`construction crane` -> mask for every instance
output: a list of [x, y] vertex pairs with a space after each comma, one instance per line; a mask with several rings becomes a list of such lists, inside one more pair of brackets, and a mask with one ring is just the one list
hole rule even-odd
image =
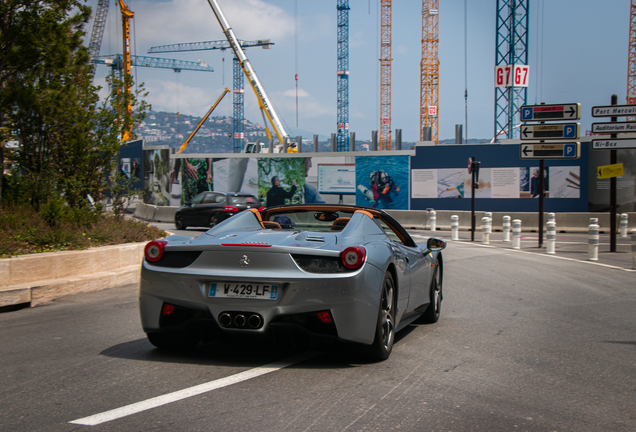
[[226, 87], [221, 95], [208, 111], [189, 136], [179, 149], [176, 154], [181, 154], [185, 149], [191, 140], [201, 127], [203, 124], [218, 105], [224, 97], [230, 90]]
[[349, 151], [349, 46], [349, 0], [338, 0], [337, 3], [337, 109], [337, 126], [336, 151]]
[[90, 59], [94, 59], [98, 58], [103, 37], [110, 0], [98, 0], [93, 26], [91, 33], [91, 37], [88, 48]]
[[[244, 148], [244, 136], [245, 132], [244, 111], [244, 76], [238, 58], [234, 55], [233, 62], [233, 134], [232, 143], [234, 152], [239, 154]], [[187, 43], [182, 43], [152, 47], [148, 51], [148, 53], [181, 52], [190, 51], [215, 50], [224, 50], [232, 48], [226, 39], [225, 41], [210, 41]], [[260, 46], [264, 49], [269, 49], [273, 43], [268, 39], [252, 41], [246, 41], [238, 39], [238, 42], [241, 48]], [[267, 136], [271, 139], [271, 135]]]
[[[629, 45], [628, 48], [628, 76], [626, 102], [631, 105], [636, 103], [636, 0], [631, 0], [630, 15]], [[627, 119], [633, 122], [636, 118], [632, 117]]]
[[516, 72], [519, 65], [528, 65], [528, 16], [529, 0], [497, 0], [496, 69], [507, 68], [506, 76], [513, 77], [496, 84], [495, 93], [495, 124], [494, 137], [506, 135], [509, 140], [513, 138], [515, 129], [514, 120], [518, 115], [522, 105], [526, 104], [527, 98], [527, 76], [525, 82], [525, 86], [519, 85], [515, 81]]
[[[253, 68], [241, 48], [240, 44], [216, 0], [207, 0], [212, 9], [242, 69], [258, 99], [261, 112], [266, 115], [279, 140], [282, 145], [286, 142], [291, 142], [290, 136], [284, 128]], [[295, 144], [291, 144], [288, 150], [292, 152], [297, 151]], [[270, 134], [265, 121], [265, 125], [269, 138]]]
[[[130, 75], [132, 66], [159, 68], [168, 68], [172, 69], [176, 72], [183, 70], [190, 70], [212, 72], [215, 70], [205, 64], [175, 60], [131, 55], [130, 45], [130, 19], [134, 17], [134, 12], [132, 12], [122, 0], [118, 0], [121, 9], [122, 17], [123, 51], [123, 55], [117, 55], [112, 58], [101, 58], [99, 54], [108, 12], [109, 0], [99, 0], [98, 2], [89, 44], [89, 54], [93, 64], [104, 64], [110, 66], [113, 74], [118, 74], [120, 79], [125, 82], [124, 78], [125, 74]], [[130, 139], [132, 132], [132, 125], [127, 130], [122, 131], [122, 142]], [[132, 106], [129, 104], [127, 108], [128, 115], [132, 114]], [[131, 89], [128, 87], [124, 90], [130, 93]]]
[[379, 147], [380, 150], [391, 150], [391, 77], [392, 43], [391, 29], [392, 21], [392, 0], [382, 0], [381, 5], [381, 34], [380, 83], [380, 114]]
[[438, 115], [439, 99], [439, 59], [438, 55], [439, 43], [439, 0], [423, 0], [422, 5], [422, 48], [421, 71], [420, 116], [420, 136], [422, 141], [427, 140], [428, 136], [425, 132], [430, 128], [431, 133], [430, 140], [438, 144], [439, 142], [438, 125], [439, 119]]

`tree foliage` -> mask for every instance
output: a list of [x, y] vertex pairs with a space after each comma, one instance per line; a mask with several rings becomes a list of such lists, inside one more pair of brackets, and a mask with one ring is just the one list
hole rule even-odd
[[[89, 207], [88, 194], [97, 199], [103, 197], [121, 144], [120, 135], [123, 127], [135, 126], [140, 123], [149, 107], [142, 101], [138, 103], [138, 96], [143, 93], [143, 88], [133, 93], [120, 90], [124, 83], [114, 78], [109, 78], [110, 95], [107, 101], [100, 101], [98, 94], [100, 88], [92, 84], [93, 72], [87, 50], [82, 44], [83, 29], [90, 15], [90, 9], [73, 0], [40, 1], [36, 0], [2, 0], [0, 11], [10, 13], [0, 18], [0, 58], [5, 58], [0, 65], [0, 114], [18, 131], [22, 145], [11, 158], [14, 166], [10, 183], [11, 189], [6, 196], [17, 202], [27, 203], [37, 209], [54, 197], [62, 197], [70, 207]], [[123, 78], [128, 88], [132, 87], [132, 78], [128, 75]], [[125, 107], [135, 107], [134, 113], [129, 115]], [[10, 34], [17, 38], [13, 43], [8, 40]]]

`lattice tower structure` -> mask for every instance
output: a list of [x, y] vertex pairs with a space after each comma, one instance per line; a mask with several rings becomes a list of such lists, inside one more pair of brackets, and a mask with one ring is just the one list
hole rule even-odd
[[349, 0], [338, 0], [337, 3], [337, 122], [336, 151], [349, 151], [349, 9]]
[[[632, 0], [630, 10], [630, 22], [628, 54], [628, 75], [627, 90], [626, 103], [631, 105], [636, 103], [636, 0]], [[626, 120], [635, 121], [636, 117], [630, 117]]]
[[[99, 0], [96, 9], [88, 50], [91, 61], [95, 61], [99, 55], [107, 18], [109, 5], [109, 0]], [[93, 70], [95, 66], [93, 62]]]
[[233, 136], [232, 141], [233, 153], [239, 153], [244, 149], [245, 143], [244, 137], [245, 133], [244, 108], [244, 77], [240, 63], [238, 58], [234, 57], [233, 62]]
[[420, 125], [420, 136], [422, 141], [426, 139], [424, 131], [426, 127], [431, 127], [431, 140], [439, 144], [438, 126], [439, 86], [439, 59], [438, 55], [439, 45], [439, 0], [423, 0], [422, 5], [422, 47], [421, 70]]
[[391, 73], [392, 51], [392, 0], [382, 0], [381, 5], [381, 31], [380, 86], [380, 118], [379, 141], [379, 150], [391, 150], [392, 141], [391, 132]]
[[[514, 76], [514, 65], [528, 65], [528, 18], [529, 0], [497, 0], [496, 45], [496, 66], [510, 65], [513, 69]], [[505, 135], [509, 139], [514, 138], [514, 120], [518, 118], [521, 106], [527, 103], [527, 87], [514, 87], [515, 79], [512, 78], [510, 87], [495, 87], [495, 129], [494, 134], [495, 138]]]
[[[234, 55], [233, 60], [233, 124], [232, 147], [234, 153], [239, 153], [245, 149], [245, 127], [244, 104], [244, 74], [238, 58]], [[149, 53], [213, 50], [225, 50], [230, 48], [229, 41], [203, 41], [205, 42], [183, 43], [152, 47], [150, 48]], [[273, 44], [270, 39], [250, 41], [239, 40], [239, 43], [242, 48], [260, 46], [264, 49], [269, 49]]]

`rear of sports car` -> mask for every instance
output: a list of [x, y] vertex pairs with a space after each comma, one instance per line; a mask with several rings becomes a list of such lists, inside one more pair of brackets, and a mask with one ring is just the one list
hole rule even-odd
[[[163, 348], [177, 348], [195, 345], [200, 339], [210, 340], [224, 332], [227, 336], [252, 335], [259, 336], [296, 334], [370, 344], [374, 341], [380, 296], [379, 283], [384, 275], [384, 269], [368, 256], [387, 256], [386, 246], [378, 242], [366, 241], [364, 236], [351, 236], [353, 228], [348, 233], [266, 229], [223, 230], [221, 226], [193, 240], [186, 237], [174, 237], [149, 244], [142, 267], [140, 287], [140, 309], [142, 325], [152, 343]], [[351, 218], [354, 224], [371, 222], [369, 218]]]

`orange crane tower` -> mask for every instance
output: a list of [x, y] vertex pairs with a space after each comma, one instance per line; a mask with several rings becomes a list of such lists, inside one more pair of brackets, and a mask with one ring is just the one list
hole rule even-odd
[[[130, 31], [130, 19], [134, 18], [134, 13], [126, 5], [123, 0], [117, 0], [120, 6], [122, 17], [123, 47], [123, 80], [126, 92], [131, 93], [130, 87], [127, 83], [127, 79], [129, 79], [131, 72], [131, 54]], [[122, 134], [122, 141], [126, 141], [130, 139], [132, 135], [132, 124], [126, 126]], [[129, 101], [127, 108], [127, 118], [132, 117], [132, 107]]]
[[[630, 17], [629, 45], [628, 48], [628, 73], [627, 94], [626, 99], [627, 104], [636, 104], [636, 0], [631, 0]], [[634, 118], [630, 118], [629, 120], [634, 120]]]
[[391, 48], [392, 0], [382, 0], [381, 5], [381, 56], [380, 60], [381, 70], [381, 87], [380, 104], [381, 108], [380, 119], [379, 144], [379, 150], [391, 150], [392, 139], [391, 138], [391, 65], [392, 57]]
[[422, 141], [426, 139], [424, 132], [425, 127], [431, 127], [431, 140], [439, 144], [438, 129], [439, 76], [439, 60], [438, 56], [439, 40], [438, 28], [439, 0], [422, 0], [422, 45], [421, 78], [420, 119], [420, 135]]

